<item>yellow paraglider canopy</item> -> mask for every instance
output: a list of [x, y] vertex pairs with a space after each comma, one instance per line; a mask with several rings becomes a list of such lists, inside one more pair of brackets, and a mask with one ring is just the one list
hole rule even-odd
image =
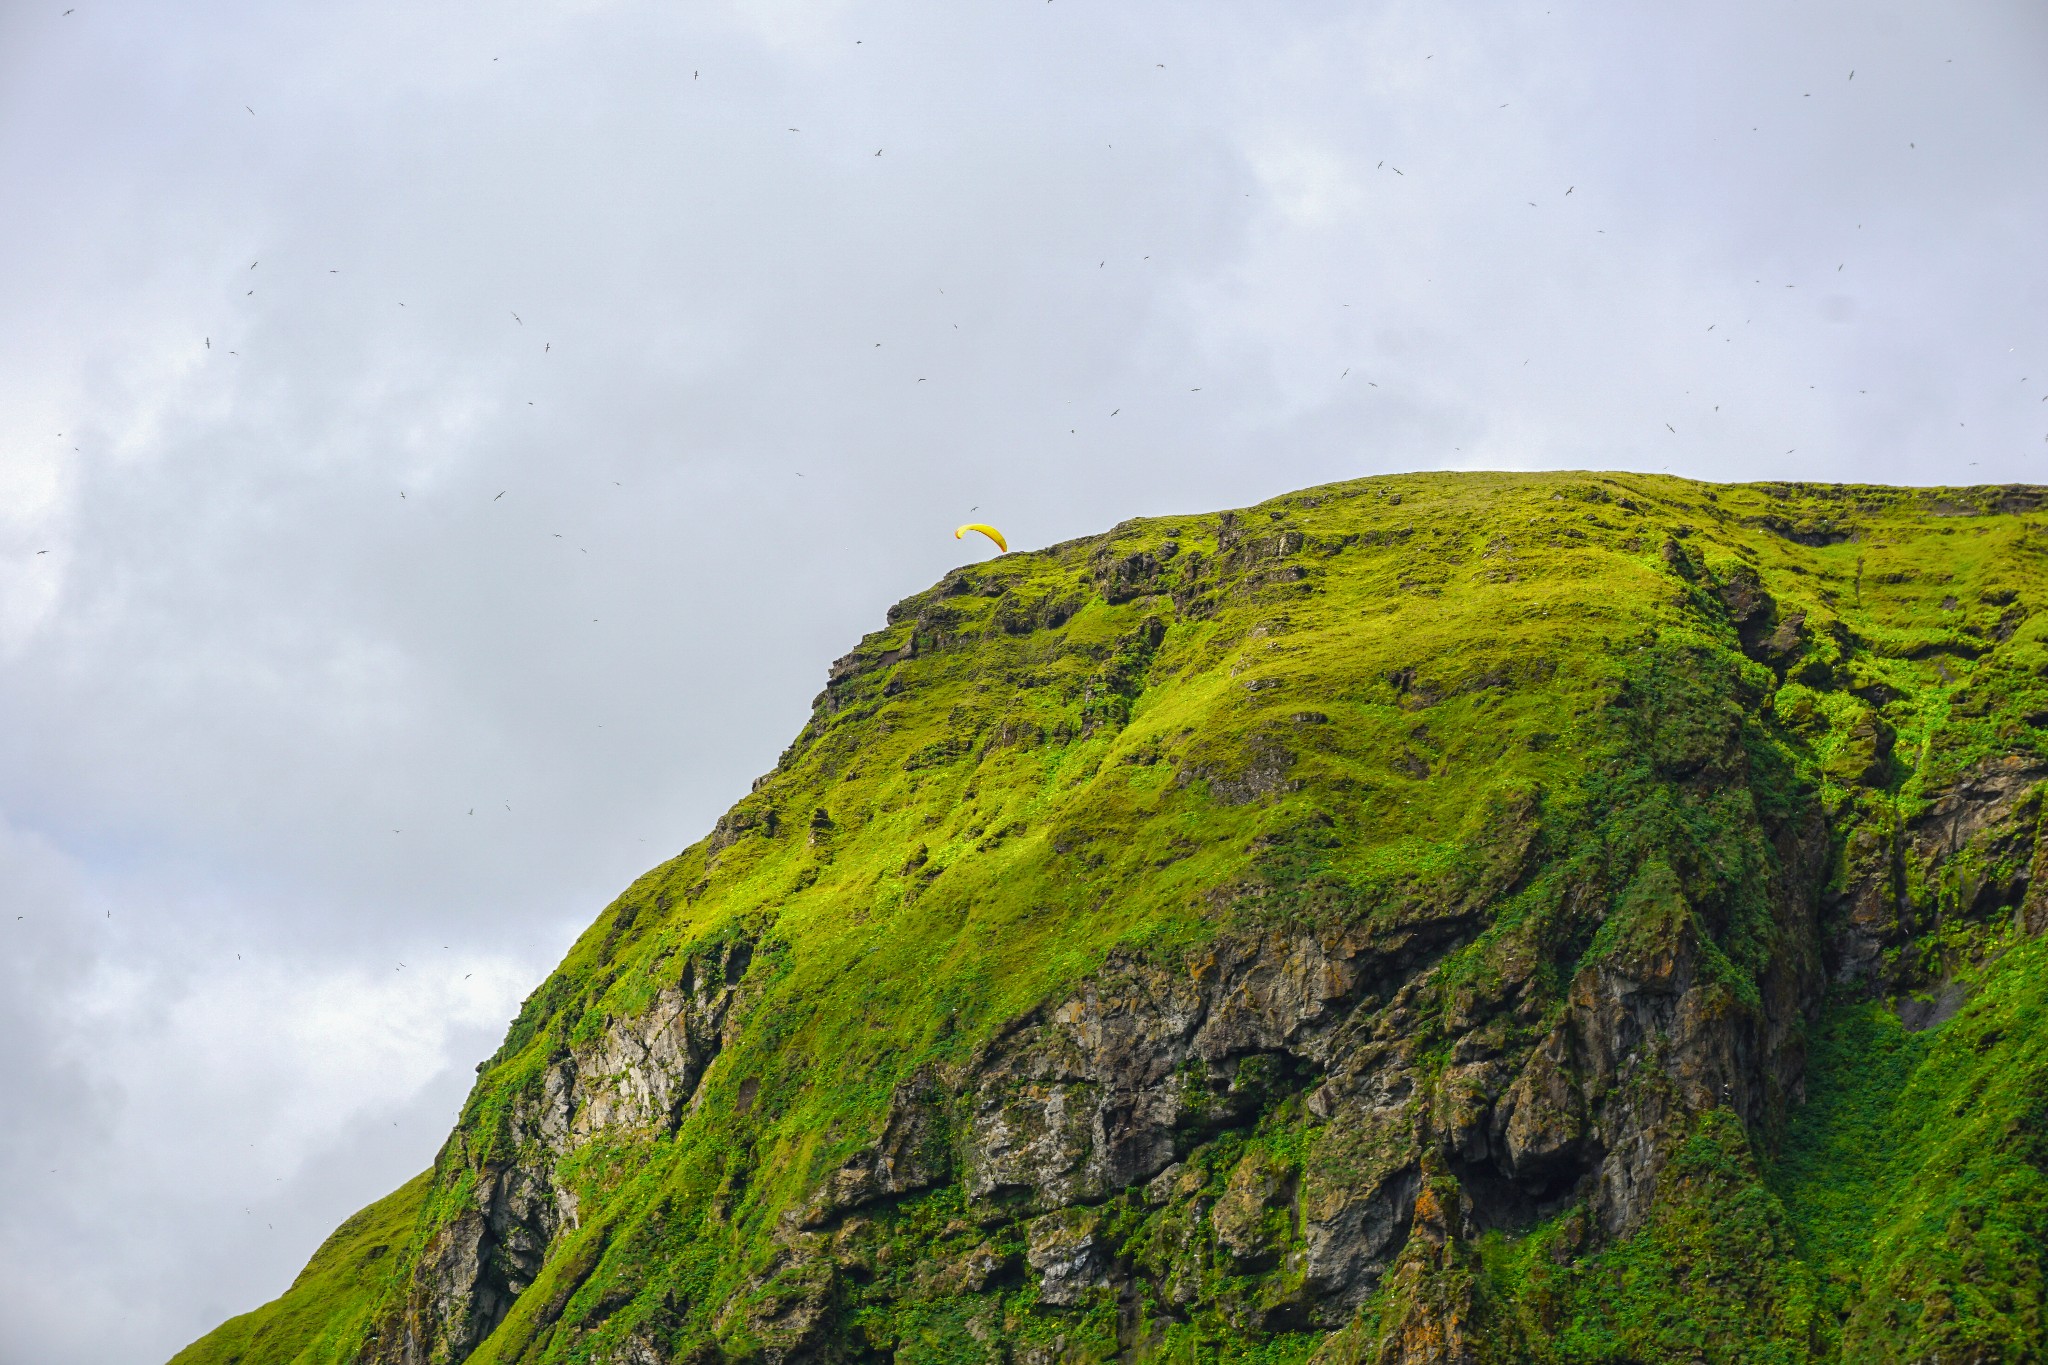
[[1002, 533], [995, 528], [985, 524], [971, 523], [960, 526], [955, 533], [956, 540], [963, 538], [966, 532], [975, 531], [984, 535], [996, 544], [1002, 552], [1007, 553], [1007, 543]]

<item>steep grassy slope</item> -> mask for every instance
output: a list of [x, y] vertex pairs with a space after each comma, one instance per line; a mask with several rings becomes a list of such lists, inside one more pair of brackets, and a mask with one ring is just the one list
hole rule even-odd
[[2043, 498], [2035, 491], [1713, 486], [1642, 476], [1441, 474], [1335, 484], [1222, 516], [1159, 519], [954, 572], [835, 665], [804, 732], [709, 837], [629, 887], [522, 1009], [430, 1175], [347, 1224], [285, 1297], [197, 1342], [179, 1361], [1257, 1360], [2023, 1360], [2041, 1354], [2048, 1071], [2041, 1026], [2048, 878], [2033, 875], [2048, 757]]
[[345, 1221], [321, 1246], [284, 1295], [258, 1310], [236, 1317], [173, 1358], [174, 1365], [190, 1362], [248, 1362], [347, 1359], [368, 1328], [373, 1307], [400, 1286], [396, 1274], [398, 1252], [409, 1243], [431, 1180], [425, 1173]]

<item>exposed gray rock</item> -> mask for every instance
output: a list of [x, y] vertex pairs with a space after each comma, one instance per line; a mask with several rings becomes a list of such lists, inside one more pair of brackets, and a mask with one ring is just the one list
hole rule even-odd
[[1217, 1242], [1240, 1272], [1251, 1273], [1269, 1269], [1276, 1264], [1287, 1242], [1293, 1220], [1283, 1216], [1294, 1208], [1299, 1176], [1292, 1166], [1264, 1152], [1258, 1150], [1240, 1159], [1230, 1175], [1224, 1192], [1209, 1213]]
[[[1831, 975], [1840, 982], [1868, 981], [1887, 991], [1922, 989], [1934, 983], [1911, 974], [1911, 964], [1901, 964], [1884, 977], [1888, 951], [1930, 928], [1943, 913], [1974, 920], [2009, 913], [2030, 933], [2048, 928], [2048, 889], [2038, 885], [2048, 842], [2040, 839], [2041, 785], [2048, 769], [2028, 758], [2011, 756], [1978, 765], [1935, 794], [1923, 812], [1889, 836], [1866, 828], [1844, 849], [1842, 888], [1832, 899], [1827, 950]], [[1943, 905], [1943, 872], [1950, 878]], [[1923, 887], [1917, 898], [1908, 888]]]
[[896, 1087], [880, 1139], [845, 1162], [824, 1181], [803, 1208], [797, 1223], [804, 1229], [816, 1229], [876, 1201], [925, 1189], [948, 1178], [951, 1166], [943, 1117], [944, 1097], [937, 1080], [928, 1074], [921, 1074]]
[[1039, 1280], [1041, 1302], [1058, 1308], [1078, 1303], [1087, 1291], [1107, 1283], [1108, 1247], [1100, 1232], [1100, 1215], [1091, 1208], [1063, 1209], [1034, 1219], [1026, 1225], [1027, 1262]]
[[[1569, 1036], [1562, 1024], [1534, 1050], [1492, 1116], [1491, 1144], [1506, 1174], [1521, 1182], [1545, 1185], [1575, 1168], [1582, 1149], [1586, 1126], [1583, 1092], [1572, 1067]], [[1474, 1092], [1484, 1094], [1483, 1082], [1497, 1079], [1499, 1062], [1476, 1064], [1473, 1069], [1484, 1068]], [[1470, 1153], [1469, 1144], [1459, 1150], [1466, 1160], [1478, 1160], [1484, 1153]]]
[[461, 1360], [501, 1322], [515, 1300], [538, 1276], [559, 1233], [577, 1226], [576, 1196], [555, 1177], [556, 1163], [601, 1133], [627, 1129], [653, 1134], [671, 1132], [696, 1094], [703, 1075], [737, 1021], [733, 1008], [754, 952], [753, 940], [738, 937], [687, 959], [673, 983], [661, 989], [645, 1010], [609, 1022], [597, 1041], [559, 1054], [508, 1120], [507, 1141], [474, 1158], [450, 1145], [441, 1160], [474, 1161], [473, 1204], [434, 1233], [412, 1276], [404, 1307], [365, 1353], [365, 1365], [412, 1365]]

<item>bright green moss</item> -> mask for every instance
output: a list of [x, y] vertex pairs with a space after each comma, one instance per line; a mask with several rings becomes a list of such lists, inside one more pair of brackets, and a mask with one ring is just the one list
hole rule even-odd
[[1968, 981], [1975, 997], [1947, 1024], [1913, 1034], [1881, 1003], [1846, 999], [1832, 1004], [1815, 1033], [1809, 1104], [1792, 1122], [1775, 1180], [1787, 1202], [1801, 1252], [1817, 1270], [1847, 1358], [1875, 1360], [2026, 1359], [2044, 1343], [2044, 1258], [2048, 1258], [2048, 943], [2033, 939], [2011, 947]]
[[346, 1220], [322, 1245], [283, 1296], [257, 1310], [232, 1319], [173, 1358], [173, 1365], [334, 1365], [353, 1360], [369, 1328], [371, 1311], [396, 1284], [395, 1272], [401, 1250], [412, 1235], [429, 1186], [429, 1174], [423, 1174]]
[[[411, 1230], [370, 1270], [232, 1322], [180, 1359], [255, 1359], [292, 1360], [269, 1342], [347, 1338], [387, 1309], [427, 1238], [472, 1203], [475, 1165], [518, 1156], [511, 1119], [559, 1054], [642, 1012], [685, 962], [741, 935], [756, 942], [746, 1012], [673, 1135], [611, 1134], [563, 1164], [582, 1219], [475, 1361], [595, 1360], [637, 1332], [687, 1352], [761, 1346], [729, 1305], [792, 1291], [774, 1239], [785, 1213], [876, 1132], [896, 1087], [914, 1074], [960, 1066], [1004, 1024], [1071, 989], [1119, 949], [1193, 961], [1218, 932], [1279, 926], [1458, 927], [1417, 1005], [1417, 1047], [1441, 1070], [1452, 1016], [1515, 965], [1533, 966], [1550, 1027], [1574, 972], [1650, 952], [1682, 929], [1727, 1000], [1753, 1008], [1785, 956], [1814, 950], [1780, 921], [1781, 831], [1826, 819], [1834, 891], [1891, 864], [1890, 841], [1954, 776], [2004, 756], [2048, 756], [2045, 519], [1992, 491], [1710, 486], [1647, 475], [1408, 475], [1310, 489], [1234, 515], [1129, 522], [1105, 536], [974, 565], [903, 604], [847, 658], [783, 760], [699, 842], [628, 887], [527, 1002], [482, 1076], [429, 1185], [409, 1187]], [[1649, 1226], [1633, 1240], [1580, 1254], [1581, 1212], [1487, 1242], [1467, 1269], [1484, 1312], [1555, 1361], [2019, 1358], [2040, 1333], [2040, 1171], [2039, 944], [2012, 946], [1972, 913], [1978, 887], [2015, 874], [1992, 855], [1896, 872], [1930, 918], [1886, 967], [1888, 987], [1974, 972], [1975, 1001], [1936, 1034], [1905, 1036], [1870, 1004], [1833, 1004], [1813, 1031], [1809, 1105], [1777, 1115], [1784, 1150], [1759, 1177], [1756, 1136], [1712, 1114], [1687, 1138]], [[910, 1267], [977, 1253], [944, 1189], [877, 1217], [874, 1279], [838, 1307], [872, 1352], [908, 1362], [968, 1360], [990, 1334], [1092, 1360], [1115, 1354], [1117, 1304], [1044, 1314], [1010, 1244], [989, 1248], [1011, 1268], [974, 1292], [948, 1290]], [[1143, 1308], [1154, 1359], [1294, 1362], [1316, 1347], [1286, 1320], [1287, 1261], [1205, 1271], [1195, 1309]], [[1218, 1198], [1241, 1161], [1359, 1172], [1399, 1158], [1378, 1134], [1325, 1134], [1278, 1079], [1249, 1127], [1208, 1138], [1187, 1160]], [[1186, 1210], [1118, 1198], [1102, 1211], [1129, 1255], [1178, 1265]], [[1769, 596], [1767, 615], [1737, 610], [1750, 591]], [[1283, 1217], [1257, 1235], [1284, 1247]]]

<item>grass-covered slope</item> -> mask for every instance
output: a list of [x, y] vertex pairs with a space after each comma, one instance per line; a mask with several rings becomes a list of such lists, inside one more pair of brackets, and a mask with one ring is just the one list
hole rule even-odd
[[309, 1362], [348, 1359], [365, 1332], [374, 1306], [398, 1286], [397, 1268], [401, 1253], [412, 1239], [431, 1177], [423, 1174], [349, 1218], [324, 1242], [284, 1295], [255, 1311], [233, 1318], [173, 1358], [172, 1365], [257, 1365], [269, 1362]]
[[430, 1175], [347, 1223], [285, 1297], [194, 1344], [178, 1361], [1259, 1360], [2023, 1360], [2040, 1356], [2048, 1178], [2042, 898], [2032, 874], [2048, 754], [2043, 501], [2034, 491], [1712, 486], [1639, 475], [1432, 475], [1335, 484], [1222, 516], [1164, 518], [954, 572], [837, 664], [804, 732], [707, 838], [629, 887], [523, 1007]]

